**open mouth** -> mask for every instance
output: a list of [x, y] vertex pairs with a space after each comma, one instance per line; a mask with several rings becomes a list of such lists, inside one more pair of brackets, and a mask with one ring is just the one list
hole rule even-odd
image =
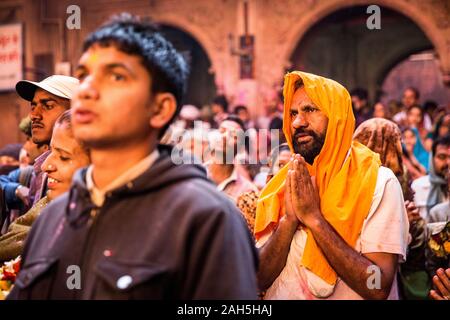
[[51, 189], [52, 188], [56, 186], [60, 181], [54, 178], [50, 177], [48, 177], [47, 180], [47, 187]]

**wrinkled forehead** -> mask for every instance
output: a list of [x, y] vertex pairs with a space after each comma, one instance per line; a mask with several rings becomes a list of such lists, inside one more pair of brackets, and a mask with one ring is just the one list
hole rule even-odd
[[41, 100], [45, 100], [54, 101], [59, 104], [63, 104], [66, 101], [70, 101], [67, 99], [65, 99], [57, 96], [41, 88], [36, 88], [33, 98], [32, 103], [37, 103], [41, 101]]
[[435, 156], [444, 155], [450, 155], [450, 145], [444, 144], [438, 144], [437, 143], [436, 148]]
[[291, 108], [300, 108], [306, 106], [311, 106], [319, 108], [321, 107], [314, 103], [308, 95], [304, 87], [303, 86], [295, 90], [292, 101]]

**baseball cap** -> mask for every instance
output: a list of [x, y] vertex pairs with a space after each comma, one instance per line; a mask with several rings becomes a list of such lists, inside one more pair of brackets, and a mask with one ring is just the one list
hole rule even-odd
[[73, 94], [77, 88], [79, 84], [79, 80], [73, 77], [61, 75], [52, 75], [39, 82], [24, 80], [19, 81], [16, 85], [16, 92], [24, 99], [31, 102], [34, 96], [36, 89], [40, 88], [46, 91], [59, 97], [68, 99], [72, 99]]
[[198, 108], [193, 105], [184, 105], [181, 109], [180, 113], [180, 117], [183, 119], [188, 120], [195, 120], [199, 118], [200, 116], [200, 112]]
[[22, 148], [22, 144], [8, 144], [0, 150], [0, 156], [7, 156], [12, 158], [16, 160], [19, 160], [19, 156], [21, 148]]

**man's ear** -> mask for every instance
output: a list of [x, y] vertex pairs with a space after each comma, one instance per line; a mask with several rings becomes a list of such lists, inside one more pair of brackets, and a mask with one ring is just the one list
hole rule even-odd
[[49, 149], [49, 145], [45, 144], [42, 144], [44, 145], [37, 147], [40, 149], [41, 149], [42, 152], [47, 152]]
[[152, 114], [150, 118], [150, 124], [152, 128], [159, 129], [163, 128], [172, 118], [176, 111], [177, 105], [176, 99], [173, 94], [169, 93], [159, 93], [155, 95], [153, 107]]

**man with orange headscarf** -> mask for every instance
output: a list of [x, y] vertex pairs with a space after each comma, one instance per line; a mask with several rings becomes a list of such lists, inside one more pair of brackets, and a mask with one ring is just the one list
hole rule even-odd
[[404, 260], [407, 246], [408, 224], [401, 187], [395, 175], [390, 169], [380, 166], [379, 155], [352, 139], [355, 123], [349, 94], [343, 86], [332, 80], [306, 73], [294, 71], [285, 75], [283, 130], [290, 148], [295, 154], [288, 165], [279, 171], [263, 190], [258, 202], [254, 232], [260, 248], [260, 269], [258, 277], [261, 290], [266, 290], [265, 299], [398, 299], [397, 286], [395, 280], [398, 262]]

